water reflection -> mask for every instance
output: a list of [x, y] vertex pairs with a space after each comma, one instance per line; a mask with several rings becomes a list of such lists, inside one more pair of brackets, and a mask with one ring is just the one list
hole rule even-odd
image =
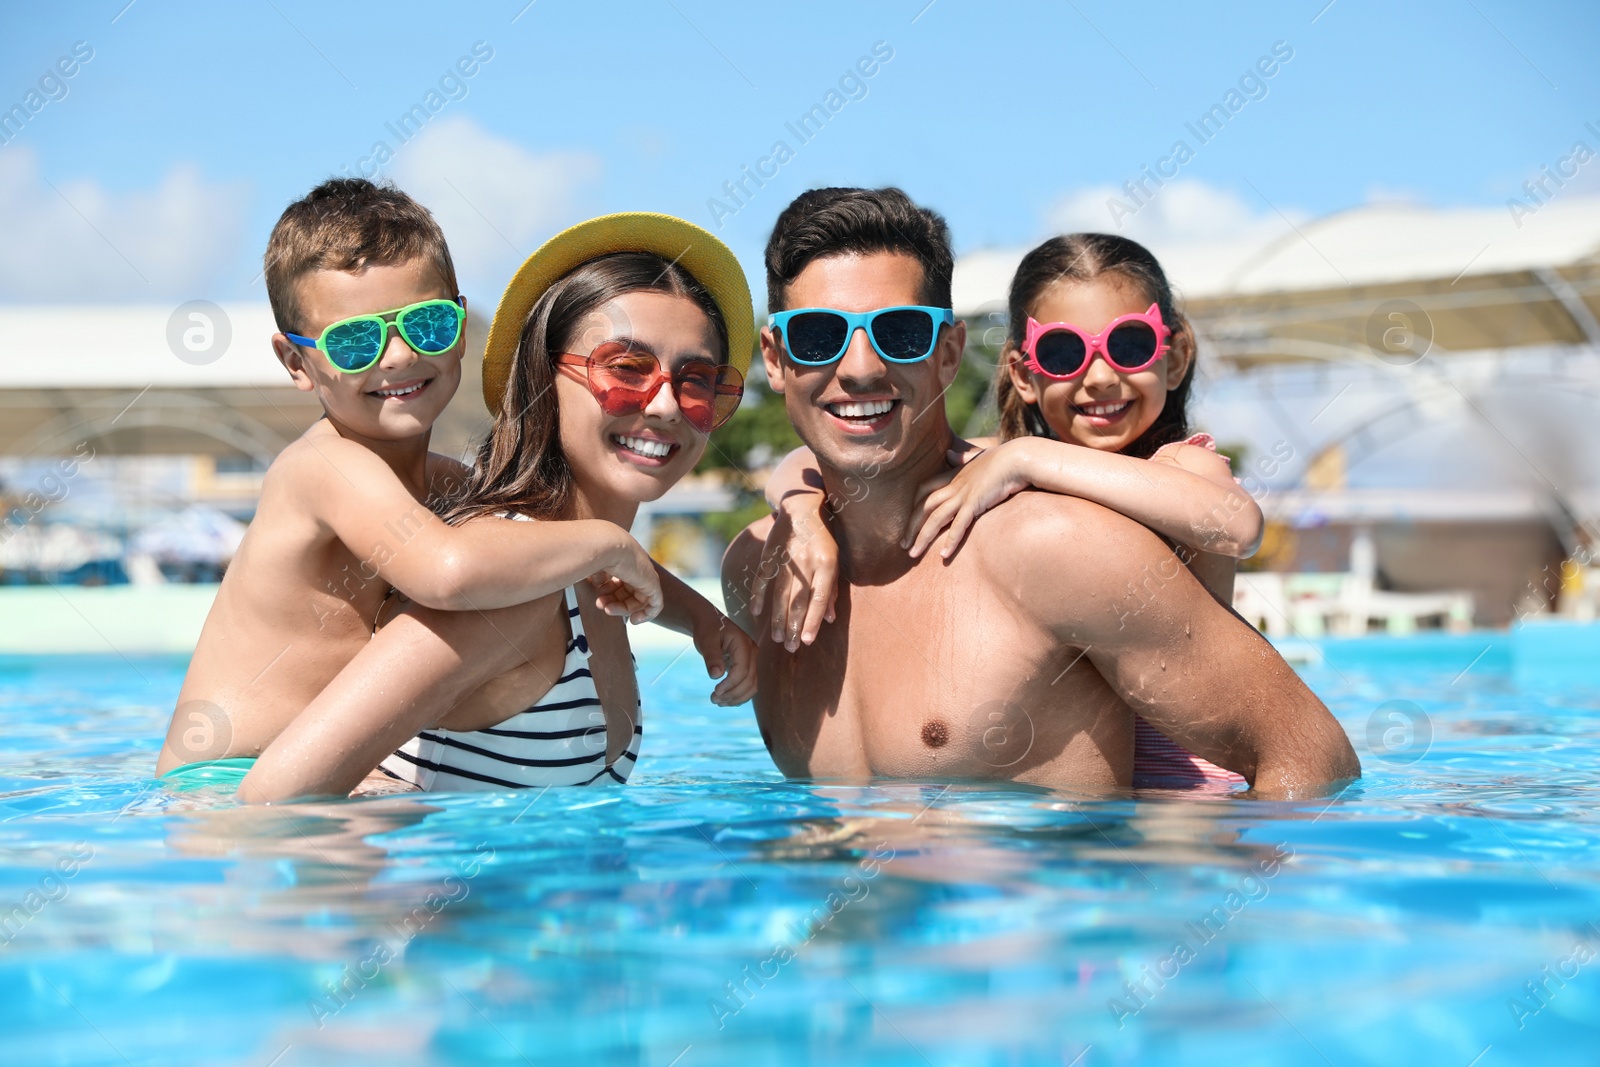
[[166, 712], [118, 707], [102, 732], [84, 730], [85, 704], [29, 691], [17, 742], [0, 753], [0, 905], [19, 900], [66, 849], [85, 841], [95, 854], [0, 952], [0, 1029], [6, 1062], [317, 1064], [382, 1060], [388, 1064], [564, 1062], [700, 1066], [801, 1058], [840, 1063], [1058, 1063], [1151, 1062], [1469, 1062], [1492, 1042], [1500, 1062], [1551, 1062], [1592, 1040], [1597, 1008], [1580, 976], [1518, 1031], [1505, 1004], [1531, 979], [1571, 956], [1574, 933], [1600, 913], [1600, 728], [1579, 699], [1508, 697], [1449, 666], [1436, 676], [1395, 663], [1311, 680], [1359, 739], [1374, 706], [1399, 696], [1419, 702], [1438, 728], [1427, 754], [1405, 767], [1381, 766], [1337, 797], [1291, 804], [1153, 792], [1073, 793], [967, 784], [852, 787], [777, 781], [743, 710], [709, 709], [686, 656], [681, 700], [656, 717], [655, 747], [627, 790], [369, 799], [262, 809], [150, 790], [140, 737], [158, 737]]

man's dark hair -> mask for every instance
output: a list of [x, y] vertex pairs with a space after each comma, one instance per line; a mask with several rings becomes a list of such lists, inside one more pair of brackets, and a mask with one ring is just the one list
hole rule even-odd
[[810, 190], [798, 196], [779, 216], [765, 251], [769, 313], [785, 310], [786, 288], [814, 259], [846, 254], [901, 253], [917, 258], [924, 270], [919, 300], [927, 306], [948, 308], [952, 305], [951, 284], [954, 260], [947, 223], [939, 213], [917, 206], [901, 189], [891, 187], [882, 189], [830, 188]]

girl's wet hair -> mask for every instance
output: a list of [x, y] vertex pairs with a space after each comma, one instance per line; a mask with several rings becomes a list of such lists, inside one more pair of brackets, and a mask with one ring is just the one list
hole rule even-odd
[[[1029, 252], [1019, 264], [1008, 295], [1008, 340], [995, 379], [996, 402], [1000, 417], [999, 435], [1002, 441], [1024, 436], [1058, 437], [1045, 420], [1037, 405], [1023, 402], [1008, 373], [1008, 362], [1019, 359], [1031, 310], [1051, 286], [1059, 282], [1086, 283], [1111, 273], [1138, 285], [1147, 301], [1156, 304], [1176, 343], [1179, 333], [1193, 334], [1187, 320], [1178, 309], [1170, 283], [1155, 257], [1139, 243], [1120, 236], [1097, 233], [1077, 233], [1051, 238]], [[1194, 375], [1193, 358], [1179, 386], [1167, 392], [1164, 408], [1146, 432], [1121, 451], [1136, 458], [1147, 458], [1162, 446], [1188, 437], [1187, 408]]]
[[551, 285], [531, 308], [518, 343], [499, 411], [465, 484], [442, 503], [441, 512], [450, 522], [505, 511], [541, 518], [561, 517], [572, 501], [575, 480], [560, 442], [560, 413], [555, 381], [555, 356], [567, 350], [576, 339], [578, 328], [588, 314], [614, 299], [633, 292], [659, 292], [689, 298], [709, 317], [719, 342], [721, 361], [728, 359], [728, 336], [724, 316], [709, 291], [681, 266], [649, 252], [617, 252], [591, 259]]

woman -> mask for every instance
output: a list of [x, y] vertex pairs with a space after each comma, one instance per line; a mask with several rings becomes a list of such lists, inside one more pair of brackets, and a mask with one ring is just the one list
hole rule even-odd
[[[484, 359], [484, 395], [496, 421], [467, 483], [448, 510], [453, 521], [604, 519], [628, 529], [641, 502], [657, 499], [695, 466], [712, 431], [736, 409], [753, 345], [752, 304], [742, 270], [726, 246], [698, 227], [668, 216], [634, 213], [593, 219], [557, 235], [525, 262], [505, 292], [490, 331]], [[381, 762], [387, 776], [422, 788], [481, 789], [626, 782], [641, 733], [638, 690], [623, 620], [602, 610], [607, 575], [558, 595], [497, 611], [448, 613], [409, 607], [395, 618], [264, 752], [238, 791], [249, 802], [346, 793]], [[656, 621], [694, 636], [713, 678], [727, 671], [712, 700], [740, 704], [754, 692], [754, 645], [710, 604], [663, 571], [663, 583], [681, 587]]]

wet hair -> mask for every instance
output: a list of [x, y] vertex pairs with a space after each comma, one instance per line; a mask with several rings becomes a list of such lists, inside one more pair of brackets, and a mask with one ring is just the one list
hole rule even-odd
[[[1058, 437], [1045, 420], [1037, 405], [1023, 402], [1008, 371], [1009, 362], [1022, 359], [1021, 351], [1031, 310], [1051, 286], [1062, 281], [1086, 283], [1106, 275], [1116, 275], [1140, 287], [1144, 300], [1156, 304], [1175, 341], [1180, 332], [1193, 333], [1177, 305], [1170, 283], [1155, 257], [1142, 245], [1124, 237], [1098, 233], [1079, 233], [1053, 237], [1026, 254], [1016, 270], [1008, 297], [1008, 334], [1005, 352], [995, 378], [996, 405], [999, 412], [1001, 441], [1024, 436]], [[1188, 437], [1187, 407], [1194, 376], [1193, 358], [1179, 386], [1167, 392], [1164, 407], [1150, 427], [1121, 452], [1126, 455], [1147, 459], [1160, 447]]]
[[826, 188], [806, 191], [789, 204], [779, 216], [765, 250], [766, 277], [769, 313], [785, 310], [786, 289], [813, 260], [838, 255], [882, 253], [903, 253], [918, 260], [924, 272], [918, 299], [927, 306], [950, 308], [954, 260], [947, 223], [937, 212], [917, 206], [901, 189], [891, 187], [882, 189]]
[[356, 178], [336, 178], [325, 181], [285, 209], [271, 232], [264, 258], [265, 283], [278, 329], [287, 332], [306, 333], [295, 291], [297, 281], [316, 270], [360, 271], [371, 265], [395, 265], [422, 258], [437, 272], [448, 296], [455, 297], [459, 291], [455, 270], [442, 230], [422, 205], [395, 187]]
[[723, 313], [707, 289], [679, 265], [647, 252], [616, 252], [597, 257], [576, 268], [547, 288], [530, 310], [514, 354], [500, 408], [468, 478], [440, 509], [448, 521], [457, 522], [475, 516], [507, 511], [539, 518], [562, 517], [572, 500], [574, 477], [560, 442], [560, 413], [555, 381], [555, 357], [570, 347], [585, 316], [610, 301], [632, 292], [658, 292], [689, 298], [708, 316], [719, 341], [721, 362], [728, 359], [728, 333]]

